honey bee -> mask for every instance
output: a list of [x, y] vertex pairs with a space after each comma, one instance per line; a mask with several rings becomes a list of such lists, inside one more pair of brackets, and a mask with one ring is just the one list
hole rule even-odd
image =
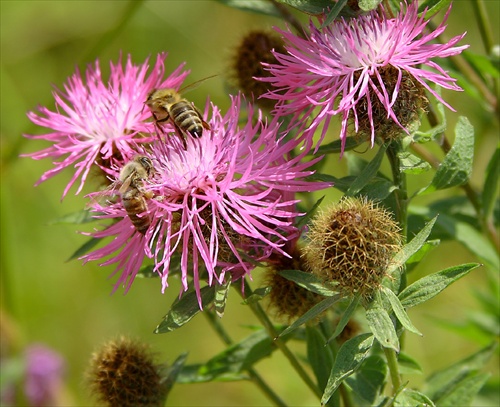
[[150, 199], [154, 196], [153, 192], [145, 190], [143, 184], [151, 175], [154, 170], [153, 164], [149, 158], [145, 156], [136, 156], [133, 160], [129, 161], [122, 169], [119, 176], [119, 180], [121, 183], [119, 190], [123, 206], [136, 230], [141, 234], [145, 234], [151, 223], [151, 219], [147, 214], [148, 207], [146, 199]]
[[204, 121], [200, 112], [193, 103], [185, 99], [174, 89], [168, 87], [163, 89], [156, 89], [150, 92], [146, 101], [146, 105], [150, 108], [155, 121], [158, 124], [170, 120], [174, 126], [178, 134], [182, 136], [188, 134], [196, 138], [201, 137], [203, 128], [210, 130], [209, 124]]

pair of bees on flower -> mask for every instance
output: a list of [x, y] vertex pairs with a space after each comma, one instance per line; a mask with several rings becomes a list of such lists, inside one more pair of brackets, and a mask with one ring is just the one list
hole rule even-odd
[[[177, 134], [182, 138], [191, 136], [197, 138], [201, 136], [204, 129], [210, 130], [209, 124], [204, 121], [200, 112], [193, 103], [185, 99], [174, 89], [167, 88], [165, 89], [156, 89], [150, 92], [145, 103], [151, 111], [156, 125], [160, 127], [162, 123], [170, 122], [174, 127]], [[118, 190], [121, 197], [122, 204], [137, 232], [145, 234], [151, 224], [151, 220], [147, 213], [147, 199], [153, 198], [154, 194], [144, 188], [144, 182], [150, 177], [154, 170], [150, 157], [139, 155], [125, 165], [120, 172], [118, 184], [122, 186]]]

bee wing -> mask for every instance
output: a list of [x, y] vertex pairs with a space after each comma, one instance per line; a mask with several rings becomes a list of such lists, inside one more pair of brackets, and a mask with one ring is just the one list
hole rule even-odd
[[119, 193], [122, 194], [126, 192], [129, 188], [132, 180], [132, 178], [134, 175], [132, 174], [125, 179], [119, 189]]
[[90, 197], [90, 201], [86, 204], [86, 208], [89, 208], [95, 205], [95, 204], [99, 204], [99, 201], [104, 200], [106, 197], [113, 196], [117, 195], [117, 188], [120, 183], [120, 181], [116, 181], [102, 190], [95, 193]]

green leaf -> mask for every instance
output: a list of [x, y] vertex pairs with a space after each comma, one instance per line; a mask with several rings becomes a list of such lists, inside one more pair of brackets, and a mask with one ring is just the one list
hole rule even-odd
[[438, 294], [451, 284], [466, 275], [472, 270], [480, 266], [478, 263], [470, 263], [452, 267], [427, 276], [420, 279], [404, 289], [399, 295], [398, 297], [403, 307], [407, 308], [412, 307], [429, 300]]
[[236, 344], [232, 345], [211, 359], [206, 363], [187, 367], [181, 371], [178, 380], [179, 383], [195, 383], [206, 382], [216, 380], [240, 380], [248, 377], [238, 374], [252, 367], [256, 363], [264, 358], [268, 357], [276, 348], [274, 341], [268, 335], [264, 330], [259, 330]]
[[167, 395], [171, 390], [175, 383], [180, 372], [184, 365], [187, 358], [187, 353], [183, 353], [176, 359], [172, 365], [165, 369], [161, 373], [161, 377], [162, 375], [161, 381], [165, 387]]
[[427, 238], [431, 232], [433, 226], [436, 221], [437, 217], [435, 217], [423, 227], [417, 235], [396, 254], [392, 260], [388, 268], [387, 273], [389, 276], [393, 273], [398, 269], [402, 267], [409, 258], [420, 250], [424, 244]]
[[384, 307], [381, 300], [380, 295], [377, 295], [366, 311], [366, 318], [369, 326], [374, 336], [383, 347], [393, 349], [397, 352], [399, 352], [399, 341], [394, 324], [387, 311]]
[[316, 202], [311, 209], [307, 211], [307, 213], [303, 216], [298, 217], [298, 221], [296, 225], [298, 229], [301, 229], [306, 226], [315, 213], [317, 209], [323, 200], [324, 196], [319, 199]]
[[321, 390], [325, 389], [333, 364], [334, 358], [330, 347], [326, 346], [326, 339], [319, 329], [314, 326], [306, 326], [307, 350], [307, 356], [316, 378], [318, 386]]
[[387, 364], [383, 358], [379, 355], [371, 355], [365, 359], [358, 371], [352, 376], [346, 378], [346, 382], [356, 396], [361, 397], [364, 401], [363, 405], [374, 405], [385, 384], [385, 380], [388, 371]]
[[321, 27], [323, 28], [333, 22], [347, 3], [347, 0], [338, 0], [335, 4], [334, 6], [329, 12], [326, 18]]
[[136, 275], [136, 278], [155, 278], [160, 277], [158, 273], [154, 271], [154, 265], [145, 265], [147, 266], [142, 266]]
[[[322, 144], [315, 153], [313, 148], [307, 155], [312, 155], [317, 156], [331, 154], [340, 154], [342, 151], [342, 141], [339, 139], [326, 144]], [[361, 140], [353, 137], [347, 137], [345, 140], [345, 146], [343, 151], [347, 151], [352, 150], [365, 142]]]
[[474, 399], [486, 382], [491, 374], [483, 373], [481, 374], [473, 374], [457, 383], [450, 391], [450, 392], [435, 402], [441, 407], [472, 406]]
[[[157, 334], [170, 332], [179, 328], [191, 320], [200, 310], [197, 295], [195, 290], [190, 290], [182, 295], [182, 297], [175, 300], [167, 315], [165, 316], [163, 321], [158, 325], [154, 331]], [[215, 295], [215, 286], [206, 286], [201, 288], [200, 293], [203, 307], [207, 306], [214, 301]]]
[[468, 181], [472, 171], [473, 158], [474, 154], [474, 128], [466, 117], [460, 116], [455, 129], [455, 140], [452, 147], [439, 167], [432, 181], [430, 186], [425, 189], [425, 194], [433, 191], [462, 185]]
[[434, 407], [435, 405], [431, 399], [424, 394], [416, 390], [405, 388], [398, 394], [394, 400], [394, 407]]
[[433, 249], [440, 244], [440, 240], [435, 239], [433, 240], [429, 240], [425, 242], [423, 246], [406, 261], [406, 272], [409, 272], [420, 263], [427, 254], [429, 252]]
[[413, 374], [422, 374], [423, 372], [421, 367], [417, 361], [408, 355], [403, 352], [399, 352], [398, 358], [399, 372], [404, 375]]
[[407, 330], [416, 334], [422, 336], [422, 334], [412, 323], [404, 308], [401, 303], [396, 294], [386, 287], [382, 287], [382, 292], [389, 301], [391, 305], [393, 311], [397, 318], [401, 323], [403, 327], [407, 329]]
[[427, 7], [426, 19], [428, 19], [435, 14], [444, 8], [448, 7], [451, 2], [451, 0], [427, 0], [420, 4], [418, 10], [419, 14], [422, 13]]
[[[493, 355], [497, 345], [493, 343], [474, 354], [461, 360], [454, 364], [429, 376], [425, 383], [427, 383], [426, 392], [438, 405], [441, 405], [440, 400], [445, 398], [450, 394], [454, 392], [457, 387], [463, 387], [459, 384], [465, 379], [472, 377], [471, 372], [472, 374], [483, 368]], [[458, 405], [464, 405], [459, 403]]]
[[91, 250], [93, 247], [97, 245], [101, 239], [102, 238], [96, 238], [92, 237], [92, 238], [88, 240], [73, 253], [66, 261], [67, 262], [79, 258]]
[[225, 283], [221, 285], [217, 283], [215, 290], [215, 295], [214, 302], [216, 315], [220, 318], [223, 318], [226, 303], [230, 286], [231, 286], [231, 278], [229, 274], [229, 277]]
[[270, 293], [272, 289], [270, 286], [265, 286], [267, 287], [262, 287], [255, 289], [251, 295], [246, 298], [245, 299], [242, 303], [244, 305], [248, 305], [257, 302], [261, 300]]
[[469, 63], [474, 66], [477, 72], [478, 72], [484, 77], [488, 75], [494, 78], [500, 78], [500, 71], [497, 63], [490, 57], [483, 55], [473, 53], [469, 51], [464, 51], [462, 54]]
[[315, 275], [314, 274], [297, 270], [284, 270], [279, 272], [279, 275], [289, 280], [294, 282], [298, 285], [310, 291], [321, 295], [330, 297], [335, 295], [338, 293], [331, 288], [324, 285], [324, 282]]
[[63, 216], [55, 219], [50, 222], [49, 221], [49, 225], [62, 224], [83, 224], [91, 222], [96, 221], [95, 215], [96, 217], [100, 214], [97, 212], [92, 212], [88, 209], [84, 209], [79, 211], [70, 213]]
[[281, 15], [271, 2], [258, 0], [217, 0], [218, 2], [230, 7], [244, 11], [251, 12], [268, 15], [276, 17], [280, 17]]
[[340, 295], [336, 295], [334, 296], [328, 297], [319, 303], [314, 306], [285, 329], [279, 336], [280, 337], [285, 335], [291, 332], [303, 324], [318, 317], [320, 315], [334, 304], [342, 299]]
[[399, 152], [398, 154], [400, 162], [400, 171], [410, 174], [419, 174], [427, 171], [432, 168], [430, 164], [426, 161], [407, 151]]
[[[488, 266], [493, 270], [498, 270], [498, 255], [490, 242], [486, 239], [484, 235], [468, 222], [463, 220], [463, 216], [459, 214], [449, 214], [441, 212], [437, 221], [434, 230], [438, 229], [442, 232], [441, 239], [447, 238], [458, 241], [466, 247]], [[435, 215], [434, 207], [411, 207], [411, 212], [425, 218], [430, 217]]]
[[366, 12], [369, 11], [376, 9], [381, 2], [383, 1], [381, 0], [358, 0], [358, 5], [360, 8], [362, 10]]
[[376, 155], [361, 172], [358, 176], [353, 182], [349, 188], [346, 194], [348, 196], [354, 196], [358, 194], [368, 183], [377, 173], [379, 169], [383, 159], [385, 152], [387, 148], [387, 144], [383, 144], [380, 148]]
[[318, 15], [322, 14], [328, 10], [332, 5], [332, 0], [278, 0], [279, 3], [285, 4], [297, 9], [305, 13], [312, 15]]
[[354, 313], [360, 300], [360, 296], [356, 294], [352, 299], [342, 316], [338, 323], [334, 332], [330, 338], [328, 339], [327, 343], [329, 343], [333, 340], [339, 335], [340, 335], [348, 323], [351, 317]]
[[386, 199], [393, 191], [397, 190], [397, 187], [390, 181], [384, 178], [378, 177], [373, 177], [367, 185], [363, 187], [361, 191], [357, 194], [366, 197], [371, 200], [380, 202]]
[[369, 333], [364, 333], [348, 340], [342, 345], [337, 354], [328, 382], [321, 400], [322, 405], [326, 404], [343, 380], [354, 373], [361, 365], [366, 358], [373, 344], [373, 335]]
[[500, 165], [500, 147], [498, 146], [488, 164], [486, 171], [486, 178], [483, 189], [482, 194], [482, 208], [485, 220], [486, 219], [490, 218], [494, 208], [495, 200], [498, 194], [499, 187]]

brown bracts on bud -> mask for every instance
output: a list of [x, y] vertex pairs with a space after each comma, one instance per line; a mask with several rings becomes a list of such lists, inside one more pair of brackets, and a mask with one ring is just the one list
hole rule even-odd
[[167, 390], [161, 375], [162, 365], [156, 365], [146, 345], [122, 337], [116, 340], [105, 343], [99, 351], [93, 354], [87, 376], [92, 394], [98, 401], [109, 407], [140, 407], [145, 406], [149, 407], [164, 406]]
[[308, 234], [309, 244], [304, 247], [305, 261], [309, 269], [326, 281], [336, 282], [338, 290], [347, 297], [358, 293], [367, 299], [378, 288], [392, 258], [400, 248], [402, 240], [399, 227], [388, 211], [366, 199], [346, 198], [333, 207], [319, 215], [314, 219]]

